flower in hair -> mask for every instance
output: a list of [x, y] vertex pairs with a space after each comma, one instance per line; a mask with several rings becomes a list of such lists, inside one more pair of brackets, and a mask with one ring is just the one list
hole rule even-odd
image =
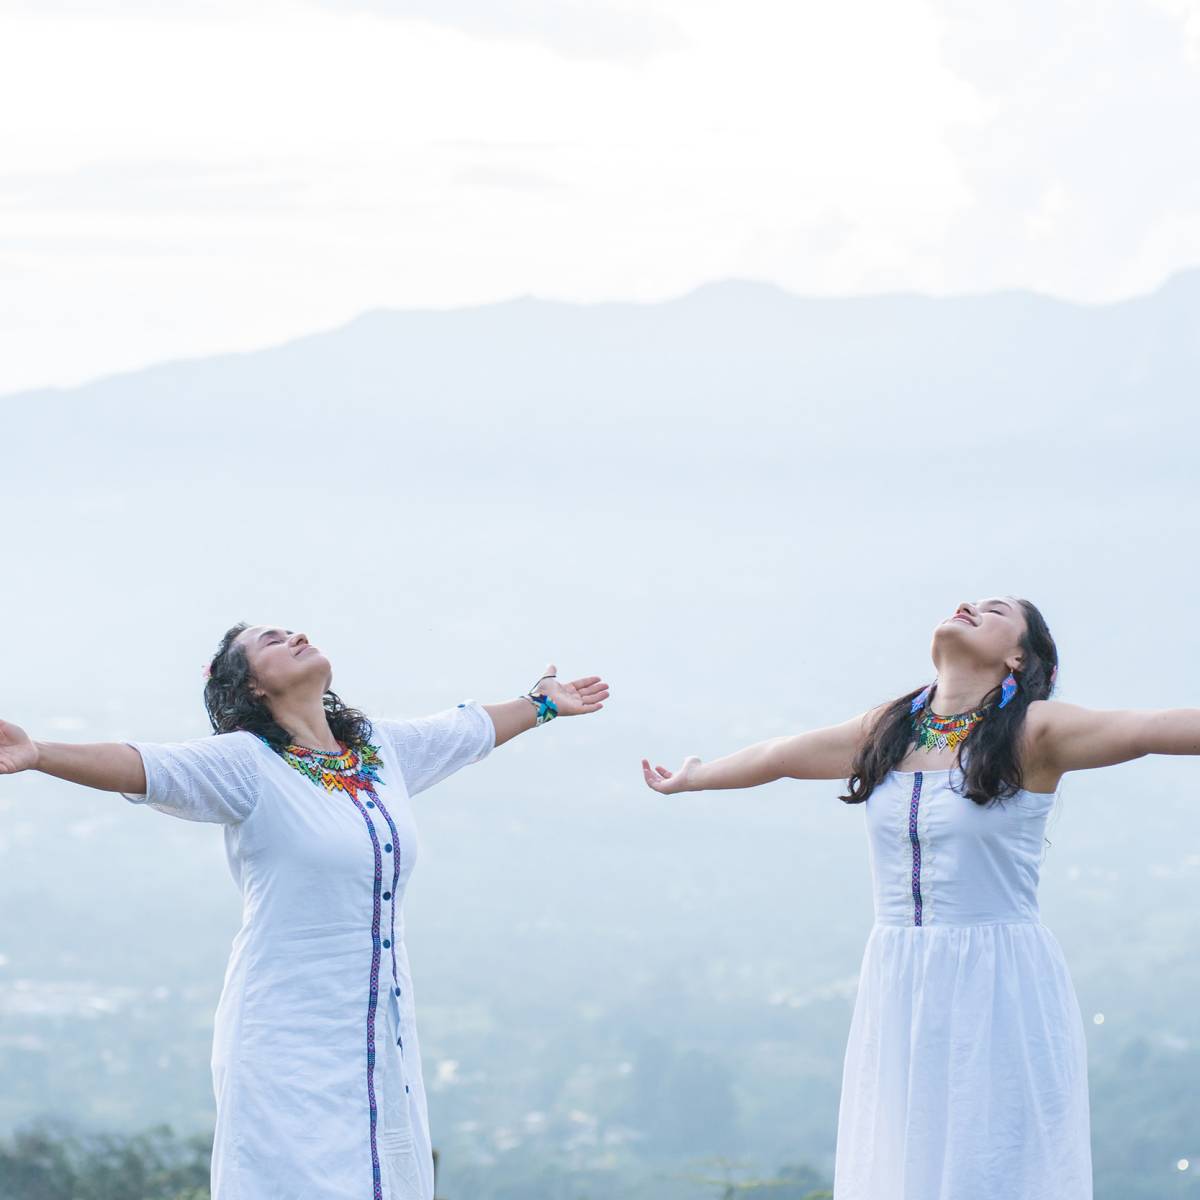
[[211, 664], [206, 663], [202, 668], [202, 677], [206, 680], [211, 678], [212, 671]]

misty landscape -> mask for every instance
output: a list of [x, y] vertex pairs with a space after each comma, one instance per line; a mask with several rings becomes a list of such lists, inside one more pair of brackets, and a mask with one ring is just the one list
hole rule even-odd
[[[426, 714], [471, 697], [488, 703], [523, 693], [552, 660], [565, 677], [602, 673], [614, 692], [599, 717], [538, 728], [415, 800], [423, 845], [405, 911], [435, 1145], [445, 1200], [698, 1200], [756, 1180], [773, 1200], [798, 1200], [831, 1181], [842, 1060], [862, 949], [873, 919], [862, 809], [841, 803], [839, 781], [780, 782], [758, 790], [659, 797], [641, 782], [641, 757], [674, 769], [687, 753], [711, 759], [756, 740], [834, 723], [931, 680], [931, 631], [960, 601], [1013, 593], [1039, 605], [1060, 647], [1057, 699], [1101, 709], [1200, 706], [1200, 627], [1193, 618], [1200, 524], [1196, 471], [1200, 385], [1200, 270], [1125, 303], [1081, 306], [1030, 293], [815, 299], [735, 280], [657, 304], [572, 304], [530, 299], [445, 311], [372, 310], [344, 327], [255, 352], [167, 363], [75, 387], [0, 396], [5, 436], [0, 714], [43, 741], [178, 740], [206, 735], [201, 672], [227, 627], [240, 619], [302, 629], [332, 660], [336, 692], [375, 717]], [[32, 773], [0, 782], [0, 1139], [37, 1126], [132, 1135], [164, 1123], [183, 1139], [211, 1134], [211, 1023], [240, 909], [217, 827], [183, 821]], [[1159, 757], [1065, 777], [1047, 835], [1041, 906], [1072, 970], [1087, 1028], [1097, 1200], [1200, 1198], [1200, 760]]]

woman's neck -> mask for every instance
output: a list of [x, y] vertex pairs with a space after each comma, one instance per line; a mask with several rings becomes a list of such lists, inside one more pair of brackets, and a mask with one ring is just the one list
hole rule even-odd
[[949, 716], [973, 711], [979, 707], [985, 695], [1000, 683], [994, 676], [996, 668], [978, 667], [969, 664], [942, 667], [938, 672], [938, 681], [930, 703], [930, 708], [937, 716]]
[[329, 725], [322, 697], [278, 698], [271, 702], [272, 714], [276, 722], [286, 730], [292, 743], [313, 749], [337, 752], [339, 747]]

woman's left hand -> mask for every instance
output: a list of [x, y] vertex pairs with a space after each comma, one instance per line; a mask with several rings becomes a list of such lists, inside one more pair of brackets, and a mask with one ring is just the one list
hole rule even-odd
[[561, 681], [557, 678], [555, 664], [549, 663], [541, 677], [531, 690], [534, 694], [543, 693], [555, 704], [559, 716], [579, 715], [599, 711], [609, 695], [608, 685], [598, 676], [583, 677], [570, 682]]

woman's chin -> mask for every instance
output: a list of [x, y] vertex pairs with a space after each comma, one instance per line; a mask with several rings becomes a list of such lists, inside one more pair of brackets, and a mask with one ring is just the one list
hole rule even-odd
[[317, 650], [303, 654], [298, 662], [297, 678], [309, 682], [323, 682], [327, 690], [332, 680], [332, 668], [327, 658]]

